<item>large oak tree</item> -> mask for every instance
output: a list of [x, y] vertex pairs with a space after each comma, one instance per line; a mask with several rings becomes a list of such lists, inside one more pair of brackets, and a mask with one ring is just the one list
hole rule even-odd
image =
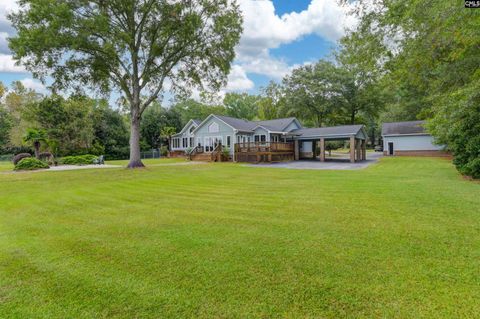
[[43, 80], [48, 76], [53, 77], [53, 89], [80, 89], [87, 88], [108, 92], [113, 89], [120, 91], [130, 105], [131, 124], [129, 168], [143, 167], [140, 157], [140, 123], [142, 114], [151, 103], [161, 97], [167, 88], [174, 93], [187, 93], [193, 88], [208, 91], [216, 91], [224, 85], [234, 56], [234, 47], [238, 43], [242, 29], [242, 20], [237, 4], [231, 0], [68, 0], [19, 0], [20, 10], [9, 17], [17, 31], [17, 35], [10, 39], [10, 47], [14, 53], [14, 57], [38, 78]]

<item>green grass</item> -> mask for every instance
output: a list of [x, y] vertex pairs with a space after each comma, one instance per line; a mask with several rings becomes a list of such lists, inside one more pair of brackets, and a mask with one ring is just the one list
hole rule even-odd
[[13, 170], [14, 166], [12, 162], [4, 161], [0, 161], [0, 172], [5, 171], [9, 171]]
[[153, 167], [135, 171], [116, 169], [10, 174], [0, 174], [0, 318], [337, 318], [474, 318], [480, 311], [480, 184], [462, 179], [448, 161], [440, 159], [387, 158], [367, 169], [354, 171], [308, 171], [245, 167], [226, 163], [203, 165]]
[[[175, 163], [184, 162], [187, 160], [184, 158], [163, 158], [159, 159], [145, 159], [141, 161], [146, 165], [168, 164]], [[111, 161], [106, 161], [106, 164], [115, 165], [119, 165], [124, 166], [128, 165], [129, 161], [127, 160], [113, 160]]]

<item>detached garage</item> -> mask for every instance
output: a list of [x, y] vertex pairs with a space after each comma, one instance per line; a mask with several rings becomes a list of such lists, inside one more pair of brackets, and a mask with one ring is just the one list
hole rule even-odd
[[384, 123], [382, 126], [382, 134], [384, 155], [389, 156], [447, 156], [448, 154], [444, 151], [444, 147], [440, 145], [435, 145], [433, 138], [425, 129], [425, 121], [411, 121], [405, 122]]

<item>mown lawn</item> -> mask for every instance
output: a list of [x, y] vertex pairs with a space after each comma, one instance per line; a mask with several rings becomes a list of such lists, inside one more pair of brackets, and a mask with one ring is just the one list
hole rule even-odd
[[5, 171], [9, 171], [13, 170], [13, 164], [11, 162], [7, 161], [0, 161], [0, 172]]
[[136, 171], [116, 169], [10, 174], [0, 174], [0, 318], [322, 318], [327, 317], [376, 318], [475, 318], [480, 314], [480, 184], [463, 180], [448, 161], [439, 159], [388, 158], [367, 169], [355, 171], [305, 171], [246, 167], [234, 164], [222, 164], [154, 167]]
[[[187, 160], [184, 158], [162, 158], [158, 159], [145, 159], [141, 161], [146, 165], [166, 164], [182, 162], [184, 162]], [[124, 166], [128, 165], [129, 161], [127, 160], [113, 160], [111, 161], [106, 161], [106, 164], [115, 165], [119, 165]]]

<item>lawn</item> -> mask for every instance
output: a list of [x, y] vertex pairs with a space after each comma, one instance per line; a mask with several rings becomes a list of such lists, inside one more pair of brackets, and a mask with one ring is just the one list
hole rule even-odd
[[[143, 159], [142, 162], [146, 165], [169, 164], [174, 163], [184, 162], [187, 160], [184, 158], [161, 158], [159, 159]], [[129, 161], [130, 160], [113, 160], [111, 161], [106, 161], [106, 164], [115, 165], [119, 165], [124, 166], [128, 165]]]
[[135, 171], [116, 169], [10, 174], [0, 174], [0, 318], [321, 318], [328, 317], [373, 318], [474, 318], [480, 311], [480, 184], [462, 179], [448, 161], [442, 159], [387, 158], [367, 169], [354, 171], [309, 171], [245, 167], [229, 163], [181, 166], [159, 166]]
[[13, 164], [11, 162], [7, 161], [0, 161], [0, 172], [5, 171], [9, 171], [13, 170]]

